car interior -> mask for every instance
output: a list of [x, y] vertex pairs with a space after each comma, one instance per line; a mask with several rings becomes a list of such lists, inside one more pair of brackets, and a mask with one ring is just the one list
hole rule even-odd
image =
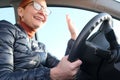
[[[114, 20], [118, 20], [118, 24], [120, 24], [120, 0], [46, 0], [48, 5], [48, 7], [52, 7], [69, 8], [80, 9], [95, 12], [98, 14], [93, 17], [86, 23], [85, 24], [79, 34], [70, 52], [66, 54], [70, 54], [68, 59], [71, 63], [72, 62], [78, 59], [78, 58], [82, 60], [83, 62], [82, 66], [81, 66], [79, 71], [77, 75], [76, 73], [76, 79], [74, 80], [120, 80], [120, 50], [119, 41], [117, 40], [116, 31], [111, 27], [115, 27], [112, 23], [116, 24]], [[0, 0], [0, 8], [14, 7], [16, 9], [17, 6], [20, 1], [21, 0]], [[119, 30], [120, 25], [116, 25], [118, 26], [117, 30]], [[98, 28], [97, 31], [93, 32], [96, 28]], [[36, 41], [38, 38], [38, 36], [35, 36]], [[17, 16], [15, 16], [15, 17], [17, 21]], [[16, 10], [15, 13], [16, 15]], [[37, 35], [37, 33], [35, 34]], [[119, 35], [118, 33], [117, 35]]]

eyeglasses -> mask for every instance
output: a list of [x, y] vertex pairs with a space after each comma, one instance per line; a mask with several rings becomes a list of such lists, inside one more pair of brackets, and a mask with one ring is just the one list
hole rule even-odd
[[51, 14], [51, 10], [47, 8], [46, 8], [37, 2], [33, 0], [33, 1], [30, 2], [23, 6], [24, 9], [28, 4], [32, 3], [32, 5], [34, 8], [35, 9], [39, 11], [39, 10], [43, 10], [45, 14], [46, 16], [47, 14], [47, 16]]
[[45, 14], [46, 15], [50, 15], [51, 14], [51, 10], [42, 6], [42, 5], [34, 1], [33, 0], [33, 5], [34, 9], [35, 9], [39, 11], [39, 10], [43, 10]]

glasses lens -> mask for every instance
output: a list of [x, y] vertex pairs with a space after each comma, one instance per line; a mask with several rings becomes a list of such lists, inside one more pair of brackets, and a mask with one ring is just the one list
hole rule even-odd
[[46, 15], [50, 15], [51, 14], [51, 10], [47, 8], [45, 9]]
[[38, 3], [34, 1], [33, 4], [34, 8], [39, 11], [39, 10], [43, 10], [46, 15], [50, 15], [51, 14], [51, 10], [50, 10], [47, 8], [45, 8]]
[[36, 2], [34, 2], [33, 5], [36, 10], [41, 10], [42, 6], [40, 5]]

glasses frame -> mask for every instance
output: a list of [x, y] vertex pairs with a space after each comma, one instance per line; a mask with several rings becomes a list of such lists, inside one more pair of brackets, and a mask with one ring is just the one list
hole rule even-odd
[[24, 6], [22, 7], [24, 8], [28, 5], [32, 3], [33, 8], [38, 11], [42, 10], [45, 14], [46, 16], [47, 14], [47, 16], [51, 14], [52, 11], [47, 7], [46, 8], [37, 2], [33, 0], [34, 1], [32, 1], [28, 3]]

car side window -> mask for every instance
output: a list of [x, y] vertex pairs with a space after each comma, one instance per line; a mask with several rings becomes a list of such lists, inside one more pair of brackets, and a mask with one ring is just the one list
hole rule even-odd
[[16, 21], [15, 20], [14, 8], [12, 7], [7, 7], [3, 8], [0, 8], [0, 20], [6, 20], [14, 24], [15, 24]]

